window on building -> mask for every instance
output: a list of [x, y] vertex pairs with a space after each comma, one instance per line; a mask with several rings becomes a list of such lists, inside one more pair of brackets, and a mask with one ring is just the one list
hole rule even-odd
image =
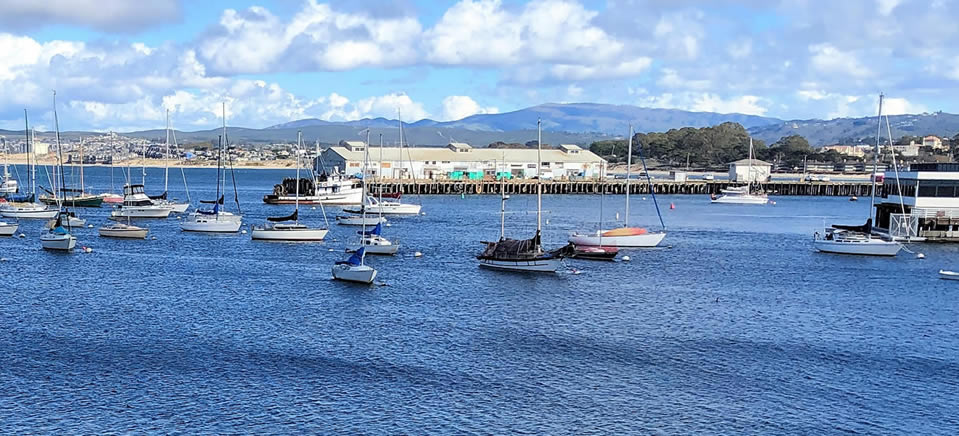
[[936, 197], [937, 187], [934, 183], [930, 182], [922, 183], [919, 186], [918, 197]]
[[550, 163], [548, 162], [542, 162], [541, 165], [542, 167], [546, 167], [546, 168], [550, 167]]

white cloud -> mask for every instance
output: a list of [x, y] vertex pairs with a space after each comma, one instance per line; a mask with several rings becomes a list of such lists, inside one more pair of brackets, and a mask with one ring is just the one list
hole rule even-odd
[[645, 95], [640, 98], [637, 103], [644, 106], [663, 108], [678, 109], [701, 112], [736, 113], [755, 115], [764, 115], [768, 112], [767, 103], [762, 98], [751, 95], [736, 96], [728, 98], [723, 98], [717, 94], [709, 93], [685, 93], [665, 93], [658, 95]]
[[849, 52], [843, 51], [828, 43], [811, 45], [809, 48], [811, 55], [810, 61], [814, 69], [822, 73], [842, 75], [859, 78], [870, 77], [873, 75], [872, 71], [863, 66], [855, 55]]
[[106, 32], [134, 32], [175, 20], [180, 16], [180, 0], [170, 0], [130, 1], [126, 0], [48, 0], [44, 1], [0, 0], [0, 24], [7, 28], [30, 29], [55, 24], [62, 24], [87, 27]]
[[877, 0], [878, 7], [881, 14], [886, 16], [890, 15], [893, 11], [903, 0]]
[[469, 96], [448, 96], [442, 101], [443, 113], [443, 121], [459, 120], [475, 114], [494, 114], [500, 111], [495, 107], [483, 107]]

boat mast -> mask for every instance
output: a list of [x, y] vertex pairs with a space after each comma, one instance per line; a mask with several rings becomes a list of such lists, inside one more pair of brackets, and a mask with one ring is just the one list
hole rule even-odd
[[294, 215], [296, 218], [294, 223], [298, 224], [298, 212], [300, 177], [300, 159], [300, 148], [302, 137], [302, 132], [298, 130], [298, 135], [296, 151], [296, 177], [295, 200], [295, 211]]
[[[25, 132], [24, 130], [26, 144], [26, 148], [25, 152], [28, 173], [29, 175], [32, 167], [30, 158], [31, 150], [30, 132], [29, 126], [27, 109], [24, 109], [25, 125]], [[35, 180], [33, 180], [33, 176], [29, 176], [32, 191], [35, 197]]]
[[882, 110], [884, 98], [884, 94], [881, 93], [879, 101], [879, 109], [877, 133], [876, 144], [876, 149], [874, 155], [874, 163], [871, 179], [871, 199], [869, 212], [867, 213], [867, 217], [871, 217], [872, 212], [875, 207], [875, 199], [876, 183], [877, 169], [879, 161], [880, 140], [882, 127]]
[[[60, 180], [61, 190], [65, 185], [65, 181], [62, 168], [62, 149], [60, 139], [60, 135], [58, 121], [58, 117], [56, 109], [56, 92], [54, 89], [53, 94], [53, 103], [55, 124], [56, 138], [57, 149], [58, 157], [58, 163], [60, 167]], [[59, 201], [59, 196], [57, 195], [55, 189], [54, 193], [54, 197]], [[67, 227], [70, 228], [69, 219], [67, 221]], [[62, 207], [62, 203], [58, 204]]]
[[115, 162], [114, 164], [115, 158], [115, 137], [112, 131], [111, 134], [111, 146], [110, 150], [111, 162], [111, 193], [115, 193], [115, 183], [114, 176]]
[[537, 163], [536, 167], [537, 187], [537, 235], [541, 234], [542, 224], [542, 209], [541, 205], [542, 201], [542, 194], [541, 173], [540, 169], [542, 161], [541, 156], [541, 144], [542, 140], [541, 127], [541, 119], [537, 119], [537, 126], [538, 135], [537, 144]]
[[[505, 177], [501, 178], [501, 183], [500, 187], [501, 191], [501, 234], [500, 241], [505, 240], [505, 207], [507, 198], [505, 192]], [[505, 162], [505, 151], [503, 158]], [[498, 164], [497, 166], [497, 172], [498, 170]]]
[[170, 127], [169, 108], [166, 111], [166, 137], [165, 164], [164, 190], [164, 194], [166, 194], [168, 190], [169, 166], [170, 140]]
[[83, 140], [81, 136], [80, 141], [79, 147], [80, 169], [80, 181], [81, 189], [80, 194], [81, 196], [85, 195], [84, 176], [84, 167]]
[[748, 165], [747, 176], [747, 193], [749, 195], [753, 179], [752, 171], [753, 155], [753, 141], [750, 136], [749, 141]]
[[[383, 161], [383, 137], [382, 133], [378, 135], [380, 140], [379, 149], [379, 156], [378, 171], [377, 180], [381, 182], [383, 177], [383, 169], [382, 165]], [[382, 183], [378, 183], [378, 203], [382, 205]], [[381, 205], [378, 210], [379, 214], [378, 213], [379, 218], [378, 222], [382, 222], [382, 211], [383, 209]]]
[[[368, 126], [367, 131], [367, 138], [366, 145], [364, 148], [363, 181], [363, 194], [365, 197], [367, 191], [366, 187], [368, 180], [369, 153], [370, 135], [370, 130]], [[365, 231], [366, 225], [366, 209], [365, 207], [360, 211], [362, 212], [361, 219], [361, 229], [360, 250], [362, 250], [361, 261], [361, 265], [365, 265], [365, 247], [364, 238], [366, 235]], [[381, 203], [378, 207], [382, 208]]]
[[629, 134], [627, 150], [627, 159], [626, 182], [625, 204], [624, 227], [628, 227], [629, 215], [630, 186], [631, 172], [631, 166], [632, 144], [633, 132], [631, 124], [629, 126]]

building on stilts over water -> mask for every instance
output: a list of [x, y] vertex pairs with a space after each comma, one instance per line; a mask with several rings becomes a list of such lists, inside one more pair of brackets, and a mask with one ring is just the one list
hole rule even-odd
[[910, 165], [908, 171], [900, 172], [897, 179], [896, 172], [886, 172], [883, 179], [882, 197], [876, 206], [874, 232], [885, 234], [899, 240], [920, 240], [944, 242], [959, 242], [959, 163], [920, 163]]

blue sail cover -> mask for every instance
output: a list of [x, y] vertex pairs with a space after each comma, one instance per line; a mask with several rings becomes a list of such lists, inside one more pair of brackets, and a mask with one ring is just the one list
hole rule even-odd
[[354, 253], [347, 261], [348, 265], [357, 266], [361, 265], [363, 256], [365, 251], [365, 247], [362, 247]]
[[356, 233], [358, 234], [367, 236], [372, 235], [381, 235], [382, 227], [381, 228], [381, 223], [379, 223], [371, 230], [365, 232], [361, 231]]
[[201, 214], [210, 215], [216, 215], [218, 212], [218, 208], [219, 204], [215, 204], [213, 209], [211, 210], [205, 210], [197, 209], [197, 212]]

